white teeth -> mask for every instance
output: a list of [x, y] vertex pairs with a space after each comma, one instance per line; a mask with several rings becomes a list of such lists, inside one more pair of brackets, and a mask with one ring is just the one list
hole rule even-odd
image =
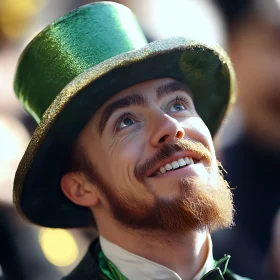
[[192, 158], [190, 157], [184, 157], [186, 158], [181, 158], [176, 161], [174, 161], [165, 165], [165, 166], [160, 167], [160, 168], [157, 174], [163, 174], [170, 170], [179, 168], [180, 167], [190, 164], [194, 164], [194, 162]]
[[181, 166], [185, 166], [186, 164], [185, 160], [182, 158], [181, 157], [178, 161], [178, 162], [180, 166], [181, 168]]
[[166, 164], [165, 167], [166, 170], [168, 171], [172, 169], [172, 166], [170, 164]]
[[161, 174], [164, 174], [166, 171], [165, 167], [161, 167], [160, 170]]
[[179, 163], [177, 161], [173, 161], [171, 164], [173, 169], [175, 169], [179, 168]]

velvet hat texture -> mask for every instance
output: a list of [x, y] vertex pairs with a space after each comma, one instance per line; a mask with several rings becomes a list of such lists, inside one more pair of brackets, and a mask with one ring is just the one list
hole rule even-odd
[[60, 187], [60, 181], [67, 156], [82, 129], [102, 104], [122, 90], [135, 84], [157, 78], [170, 77], [186, 82], [192, 92], [197, 111], [208, 127], [213, 137], [217, 131], [230, 105], [234, 101], [235, 78], [231, 63], [227, 55], [219, 46], [182, 37], [170, 38], [153, 42], [148, 44], [134, 14], [125, 6], [111, 2], [96, 2], [76, 9], [53, 22], [34, 38], [24, 50], [19, 60], [14, 83], [15, 92], [26, 110], [38, 122], [38, 126], [17, 169], [14, 184], [14, 202], [18, 211], [31, 222], [43, 226], [57, 228], [85, 227], [92, 224], [92, 215], [86, 207], [76, 205], [66, 198]]

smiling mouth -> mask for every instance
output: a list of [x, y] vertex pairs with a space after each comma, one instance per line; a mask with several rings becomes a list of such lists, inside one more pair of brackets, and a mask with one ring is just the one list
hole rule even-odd
[[152, 174], [152, 176], [155, 176], [164, 174], [171, 171], [185, 167], [185, 166], [194, 164], [198, 162], [198, 160], [194, 159], [191, 157], [184, 157], [186, 158], [181, 158], [179, 159], [166, 164], [158, 169], [157, 171]]

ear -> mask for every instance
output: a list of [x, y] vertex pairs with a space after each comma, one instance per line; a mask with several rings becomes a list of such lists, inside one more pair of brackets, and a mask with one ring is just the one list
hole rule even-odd
[[65, 174], [61, 179], [61, 186], [62, 190], [66, 197], [74, 203], [78, 205], [90, 207], [95, 206], [99, 203], [99, 197], [95, 187], [91, 184], [81, 172], [72, 172]]

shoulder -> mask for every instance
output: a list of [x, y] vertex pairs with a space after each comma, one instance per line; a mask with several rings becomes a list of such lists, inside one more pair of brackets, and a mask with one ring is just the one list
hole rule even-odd
[[89, 247], [89, 248], [86, 254], [82, 260], [74, 270], [68, 275], [62, 278], [61, 280], [81, 280], [79, 279], [88, 280], [96, 280], [103, 279], [102, 276], [98, 263], [98, 254], [100, 250], [100, 246], [98, 238], [97, 240], [93, 241]]

